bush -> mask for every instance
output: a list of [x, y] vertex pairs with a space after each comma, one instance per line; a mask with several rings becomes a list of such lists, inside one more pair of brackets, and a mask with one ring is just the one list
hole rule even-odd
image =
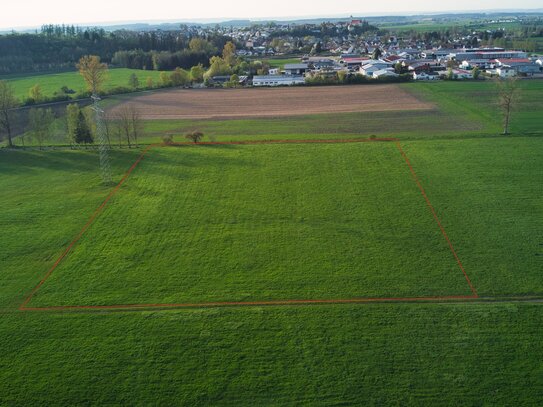
[[163, 144], [168, 145], [174, 144], [173, 135], [163, 135], [162, 138]]

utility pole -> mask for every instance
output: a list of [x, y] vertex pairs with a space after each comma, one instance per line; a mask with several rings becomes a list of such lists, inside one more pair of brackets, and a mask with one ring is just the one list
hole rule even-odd
[[105, 135], [104, 113], [99, 104], [101, 99], [96, 93], [91, 96], [93, 103], [92, 108], [94, 112], [97, 133], [99, 145], [99, 153], [101, 174], [103, 183], [107, 185], [112, 183], [109, 155], [109, 146], [106, 134]]

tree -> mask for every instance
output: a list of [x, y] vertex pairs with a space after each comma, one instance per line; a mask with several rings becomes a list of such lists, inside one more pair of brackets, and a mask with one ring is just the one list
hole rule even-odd
[[75, 131], [75, 143], [80, 144], [85, 144], [85, 145], [93, 143], [93, 139], [91, 130], [87, 121], [87, 119], [81, 109], [79, 109], [77, 124]]
[[147, 77], [146, 80], [146, 87], [149, 88], [153, 88], [154, 86], [154, 82], [152, 77]]
[[382, 54], [382, 52], [379, 47], [376, 47], [373, 52], [372, 55], [372, 59], [377, 60], [381, 58]]
[[505, 79], [497, 79], [498, 99], [498, 103], [503, 115], [503, 134], [505, 135], [509, 134], [509, 129], [511, 114], [514, 109], [519, 98], [518, 92], [519, 90], [519, 83], [516, 77], [512, 77]]
[[133, 89], [137, 89], [139, 86], [140, 85], [138, 77], [135, 73], [132, 73], [129, 78], [128, 82], [129, 86]]
[[10, 84], [0, 79], [0, 128], [7, 134], [8, 140], [8, 146], [13, 148], [12, 133], [12, 123], [14, 112], [11, 110], [18, 106], [18, 102], [15, 97], [13, 89]]
[[166, 87], [171, 85], [171, 80], [170, 75], [166, 72], [161, 72], [160, 75], [160, 85]]
[[231, 75], [231, 67], [220, 57], [215, 56], [210, 59], [210, 67], [206, 73], [204, 74], [204, 78], [211, 78], [215, 76], [226, 75]]
[[199, 143], [204, 136], [205, 135], [201, 132], [197, 131], [192, 131], [194, 132], [190, 132], [185, 135], [185, 138], [195, 143]]
[[198, 65], [192, 67], [190, 71], [190, 77], [193, 82], [199, 83], [203, 82], [203, 81], [205, 70], [202, 64], [198, 64]]
[[117, 120], [119, 128], [120, 133], [124, 136], [130, 149], [132, 145], [132, 140], [137, 146], [138, 138], [143, 134], [143, 122], [139, 111], [135, 105], [131, 104], [128, 104], [121, 107], [118, 111], [117, 116]]
[[52, 126], [54, 122], [55, 118], [53, 111], [50, 109], [43, 109], [40, 108], [36, 109], [31, 109], [29, 113], [28, 120], [28, 129], [31, 136], [37, 141], [41, 150], [43, 147], [43, 143], [50, 138], [51, 134]]
[[108, 68], [106, 64], [100, 62], [100, 57], [96, 56], [90, 56], [88, 55], [81, 58], [76, 66], [80, 73], [83, 77], [87, 85], [87, 89], [93, 94], [98, 94], [102, 89], [103, 84], [107, 77]]
[[34, 102], [38, 103], [42, 101], [43, 97], [43, 96], [40, 84], [35, 84], [34, 86], [30, 88], [29, 92], [29, 96]]
[[472, 70], [472, 75], [474, 79], [478, 79], [480, 75], [481, 72], [479, 67], [475, 66]]
[[224, 62], [227, 64], [231, 67], [235, 65], [236, 65], [237, 60], [236, 55], [236, 48], [233, 42], [232, 41], [228, 41], [224, 46], [222, 54]]
[[189, 43], [189, 49], [194, 52], [204, 52], [208, 54], [213, 54], [217, 52], [217, 48], [213, 46], [210, 42], [204, 39], [200, 38], [192, 38]]
[[338, 81], [341, 83], [346, 83], [348, 75], [348, 71], [342, 70], [337, 72]]
[[315, 52], [316, 54], [320, 54], [322, 51], [322, 44], [319, 40], [315, 46]]
[[78, 125], [80, 109], [78, 104], [74, 103], [75, 104], [69, 104], [66, 108], [66, 123], [67, 137], [69, 141], [72, 146], [76, 143], [76, 133]]
[[175, 86], [182, 86], [188, 84], [190, 81], [190, 77], [189, 73], [185, 70], [178, 67], [171, 73], [170, 77], [171, 83]]

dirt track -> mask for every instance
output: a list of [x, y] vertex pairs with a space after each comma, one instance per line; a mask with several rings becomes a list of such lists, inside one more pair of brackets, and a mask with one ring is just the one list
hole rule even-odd
[[249, 89], [179, 89], [146, 94], [129, 98], [111, 109], [112, 114], [126, 103], [135, 104], [140, 110], [144, 119], [219, 119], [253, 117], [270, 117], [328, 113], [432, 109], [434, 105], [419, 100], [396, 85], [388, 84], [386, 85], [371, 85], [308, 87]]

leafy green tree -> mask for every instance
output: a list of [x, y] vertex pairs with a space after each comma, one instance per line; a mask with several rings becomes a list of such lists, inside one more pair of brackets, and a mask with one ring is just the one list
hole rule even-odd
[[138, 77], [135, 73], [132, 73], [129, 78], [128, 83], [131, 88], [135, 90], [136, 89], [140, 86], [140, 83]]
[[203, 82], [205, 71], [205, 70], [202, 64], [198, 64], [198, 65], [192, 67], [190, 71], [190, 79], [194, 82], [199, 83]]
[[71, 145], [74, 145], [76, 142], [76, 132], [78, 124], [80, 109], [78, 104], [74, 103], [75, 104], [69, 104], [66, 108], [66, 123], [67, 137]]
[[215, 56], [210, 59], [210, 67], [204, 75], [204, 78], [211, 78], [215, 76], [228, 75], [232, 74], [231, 67], [220, 57]]
[[198, 52], [204, 52], [208, 54], [213, 54], [217, 52], [217, 48], [211, 43], [203, 38], [199, 38], [195, 37], [190, 40], [189, 44], [189, 48], [191, 51]]
[[472, 69], [472, 75], [474, 79], [478, 79], [480, 75], [481, 72], [479, 66], [478, 68], [477, 66]]
[[171, 86], [171, 80], [170, 75], [166, 72], [161, 72], [159, 77], [161, 86], [168, 87], [166, 86]]
[[338, 81], [341, 83], [346, 83], [348, 74], [348, 72], [344, 70], [342, 70], [337, 72]]
[[376, 47], [373, 52], [372, 55], [372, 59], [377, 60], [381, 58], [382, 54], [382, 52], [380, 48], [378, 47]]
[[146, 87], [150, 89], [154, 87], [154, 82], [152, 77], [147, 77], [146, 80]]
[[188, 84], [190, 81], [190, 73], [185, 70], [178, 67], [171, 73], [170, 77], [171, 83], [175, 86], [182, 86]]
[[98, 94], [102, 89], [104, 83], [107, 78], [108, 68], [106, 64], [100, 62], [100, 57], [87, 55], [81, 58], [76, 66], [80, 73], [83, 77], [87, 85], [88, 90], [93, 94]]
[[30, 88], [29, 93], [29, 97], [34, 101], [37, 103], [41, 102], [43, 100], [43, 96], [41, 87], [39, 84], [35, 84], [34, 86]]
[[50, 109], [45, 109], [40, 108], [36, 109], [31, 109], [29, 113], [28, 120], [29, 132], [32, 137], [37, 141], [41, 150], [43, 148], [43, 144], [46, 140], [50, 139], [52, 132], [52, 126], [54, 122], [55, 118], [53, 111]]
[[237, 64], [236, 49], [235, 45], [232, 41], [228, 41], [224, 46], [222, 54], [224, 62], [231, 67], [232, 67]]
[[14, 114], [12, 110], [13, 109], [18, 106], [18, 102], [15, 97], [13, 89], [10, 84], [0, 79], [0, 128], [7, 134], [8, 142], [8, 147], [13, 147], [12, 134], [12, 122]]

